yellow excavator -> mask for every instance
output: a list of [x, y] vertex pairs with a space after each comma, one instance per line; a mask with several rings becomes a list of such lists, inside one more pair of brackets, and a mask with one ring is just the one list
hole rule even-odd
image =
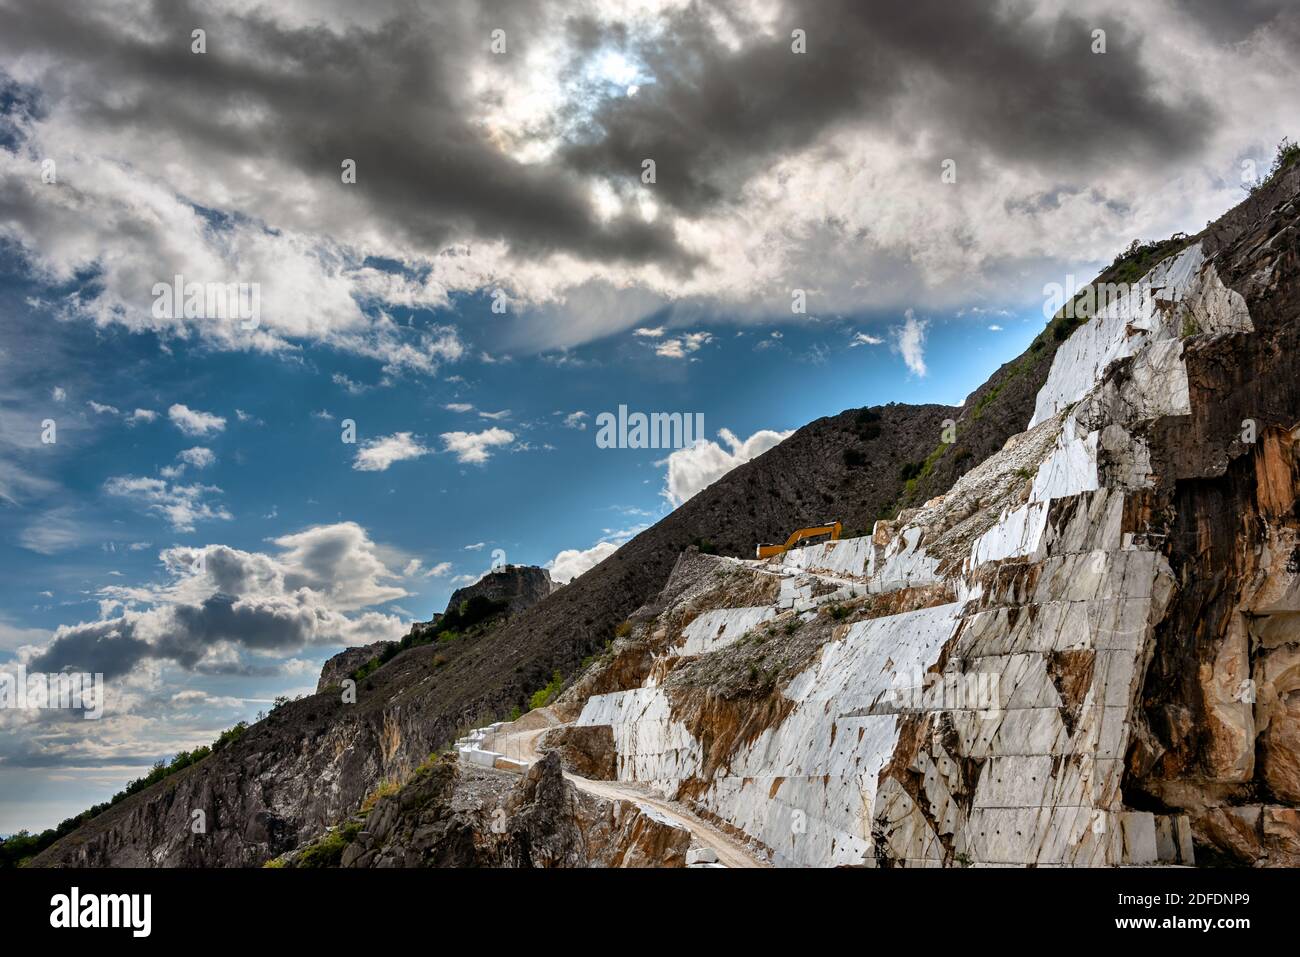
[[784, 544], [774, 545], [757, 545], [757, 558], [761, 559], [778, 556], [783, 554], [803, 539], [814, 537], [825, 534], [830, 534], [832, 542], [838, 540], [842, 532], [842, 524], [838, 520], [833, 523], [807, 527], [799, 529], [792, 533]]

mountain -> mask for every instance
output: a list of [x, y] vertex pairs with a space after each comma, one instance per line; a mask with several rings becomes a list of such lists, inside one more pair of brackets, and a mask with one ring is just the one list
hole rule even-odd
[[[1108, 292], [1090, 314], [1059, 313], [1024, 354], [998, 371], [960, 407], [887, 405], [819, 419], [712, 485], [590, 571], [516, 616], [428, 644], [411, 644], [361, 681], [353, 704], [328, 691], [281, 707], [221, 750], [109, 809], [39, 855], [36, 864], [244, 866], [303, 851], [366, 806], [391, 805], [403, 781], [430, 780], [429, 756], [461, 738], [463, 750], [493, 756], [482, 728], [539, 702], [533, 722], [489, 734], [520, 745], [524, 765], [544, 735], [567, 760], [617, 768], [597, 807], [545, 768], [518, 780], [607, 821], [661, 799], [677, 802], [660, 815], [698, 815], [691, 841], [713, 826], [775, 863], [1179, 863], [1215, 855], [1250, 863], [1297, 862], [1295, 755], [1300, 752], [1296, 434], [1300, 397], [1294, 362], [1299, 332], [1298, 171], [1290, 168], [1197, 236], [1132, 248], [1097, 280], [1101, 287], [1147, 279], [1164, 292], [1146, 306]], [[912, 671], [1011, 690], [989, 741], [962, 708], [908, 708], [895, 701]], [[749, 562], [755, 545], [829, 518], [845, 522], [847, 541], [798, 550], [770, 568]], [[466, 770], [451, 766], [421, 806], [445, 823]], [[486, 841], [483, 822], [461, 817], [451, 831]], [[492, 862], [532, 860], [493, 844]], [[570, 862], [608, 860], [608, 849], [565, 856]], [[191, 836], [193, 811], [204, 810], [206, 834]], [[532, 806], [521, 791], [509, 807]]]
[[460, 608], [463, 604], [478, 598], [491, 602], [504, 605], [509, 615], [516, 615], [534, 606], [550, 595], [558, 586], [552, 581], [548, 569], [533, 566], [504, 565], [493, 568], [476, 582], [455, 590], [448, 601], [447, 612]]

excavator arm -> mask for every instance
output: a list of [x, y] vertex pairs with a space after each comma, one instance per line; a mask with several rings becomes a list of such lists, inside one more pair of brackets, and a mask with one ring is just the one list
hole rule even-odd
[[777, 556], [783, 554], [803, 539], [829, 533], [833, 541], [839, 539], [842, 532], [842, 525], [840, 521], [829, 524], [807, 527], [799, 529], [792, 533], [784, 544], [776, 545], [757, 545], [757, 555], [759, 559]]

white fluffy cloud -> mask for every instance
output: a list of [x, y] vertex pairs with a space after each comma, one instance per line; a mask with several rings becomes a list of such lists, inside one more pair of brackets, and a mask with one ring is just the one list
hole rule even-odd
[[126, 475], [109, 478], [104, 484], [106, 494], [124, 499], [166, 519], [177, 532], [193, 532], [198, 521], [231, 520], [231, 515], [223, 505], [209, 503], [208, 497], [222, 494], [219, 487], [199, 484], [182, 485], [162, 479]]
[[171, 406], [168, 410], [168, 417], [181, 432], [191, 437], [202, 437], [221, 432], [226, 426], [226, 418], [214, 414], [192, 409], [183, 404], [178, 403]]
[[602, 538], [589, 549], [566, 549], [559, 552], [543, 566], [550, 570], [552, 579], [558, 583], [565, 584], [587, 571], [607, 558], [626, 542], [650, 526], [644, 524], [640, 524], [632, 527], [620, 529], [605, 529]]
[[666, 460], [667, 470], [663, 495], [675, 508], [738, 466], [776, 446], [792, 433], [761, 430], [742, 441], [726, 428], [718, 434], [730, 449], [725, 449], [718, 443], [708, 440], [699, 441], [689, 448], [674, 451]]
[[924, 377], [927, 373], [924, 352], [929, 321], [917, 320], [912, 309], [907, 309], [904, 324], [894, 330], [895, 346], [902, 357], [908, 369], [917, 376]]
[[368, 441], [359, 448], [353, 463], [353, 469], [361, 471], [385, 471], [395, 462], [418, 458], [433, 452], [410, 432], [400, 432], [392, 435]]
[[177, 457], [187, 464], [199, 469], [210, 467], [216, 460], [216, 456], [210, 449], [203, 447], [193, 447], [179, 452]]
[[618, 545], [607, 541], [603, 541], [586, 550], [570, 549], [560, 551], [546, 566], [550, 570], [552, 579], [557, 583], [564, 584], [584, 573], [617, 551]]
[[703, 346], [712, 341], [713, 336], [705, 332], [694, 332], [678, 337], [667, 339], [658, 343], [655, 349], [656, 355], [668, 358], [684, 358], [690, 354], [696, 352]]
[[480, 464], [486, 462], [490, 457], [492, 448], [508, 445], [516, 438], [512, 432], [498, 427], [494, 427], [480, 432], [474, 433], [460, 431], [444, 433], [441, 436], [446, 451], [454, 453], [460, 463]]

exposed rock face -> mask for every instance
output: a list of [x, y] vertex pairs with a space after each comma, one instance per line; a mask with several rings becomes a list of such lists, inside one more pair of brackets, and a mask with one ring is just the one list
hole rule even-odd
[[1154, 425], [1152, 458], [1158, 481], [1152, 517], [1180, 589], [1157, 633], [1125, 789], [1134, 798], [1189, 812], [1198, 840], [1238, 863], [1297, 865], [1296, 762], [1300, 741], [1294, 715], [1300, 682], [1300, 534], [1296, 497], [1300, 476], [1300, 385], [1295, 358], [1300, 345], [1300, 239], [1297, 235], [1299, 172], [1293, 170], [1276, 188], [1261, 191], [1209, 231], [1203, 245], [1228, 293], [1216, 292], [1218, 301], [1240, 297], [1249, 316], [1248, 328], [1238, 307], [1226, 327], [1187, 340], [1184, 352], [1189, 395], [1187, 416]]
[[[565, 781], [557, 755], [536, 763], [523, 777], [441, 761], [421, 771], [397, 793], [379, 799], [372, 810], [339, 831], [337, 863], [343, 867], [684, 867], [690, 840], [689, 831], [650, 815], [629, 802], [603, 800], [578, 791]], [[296, 867], [312, 857], [309, 847], [287, 854], [285, 864]]]
[[508, 614], [516, 615], [539, 603], [559, 587], [552, 581], [548, 570], [535, 566], [503, 565], [490, 571], [475, 583], [458, 589], [452, 594], [447, 607], [448, 611], [479, 595], [492, 601], [506, 603]]
[[541, 737], [537, 747], [539, 752], [556, 752], [565, 770], [593, 780], [612, 780], [616, 778], [616, 750], [611, 726], [606, 725], [588, 726], [564, 726], [547, 731]]
[[322, 668], [316, 691], [320, 693], [331, 687], [336, 686], [362, 665], [383, 653], [397, 642], [380, 640], [369, 645], [348, 648], [326, 660]]

